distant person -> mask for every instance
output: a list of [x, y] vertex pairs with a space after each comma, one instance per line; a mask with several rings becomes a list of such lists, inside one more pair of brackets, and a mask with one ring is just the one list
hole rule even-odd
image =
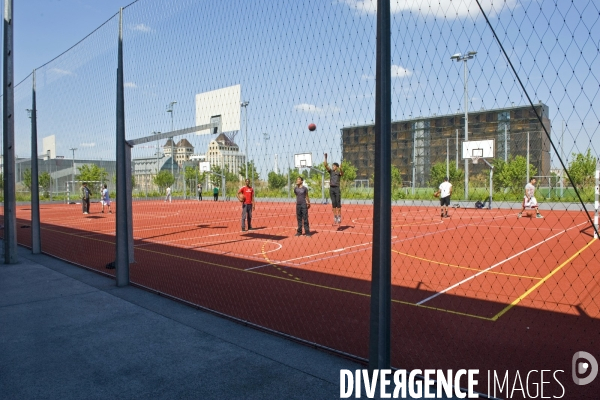
[[327, 163], [327, 153], [324, 153], [324, 165], [326, 169], [330, 175], [330, 196], [332, 203], [332, 207], [334, 218], [334, 224], [341, 224], [341, 199], [340, 180], [343, 175], [338, 163], [333, 163], [330, 169]]
[[203, 200], [202, 197], [202, 184], [198, 184], [197, 187], [198, 201], [202, 201]]
[[521, 212], [518, 213], [517, 218], [521, 218], [522, 214], [525, 210], [527, 208], [535, 209], [536, 214], [536, 218], [544, 218], [539, 212], [538, 208], [538, 204], [537, 200], [534, 195], [535, 193], [535, 188], [536, 180], [535, 178], [531, 178], [529, 183], [525, 187], [525, 193]]
[[166, 193], [165, 202], [172, 202], [171, 188], [169, 185], [166, 189]]
[[243, 195], [242, 208], [241, 230], [245, 232], [245, 221], [247, 217], [248, 222], [247, 226], [249, 231], [253, 229], [251, 223], [252, 217], [252, 213], [255, 208], [254, 195], [254, 190], [251, 183], [249, 179], [245, 180], [246, 185], [238, 190], [238, 196]]
[[218, 201], [219, 191], [219, 189], [216, 185], [213, 189], [213, 191], [214, 201]]
[[449, 177], [445, 177], [443, 182], [440, 185], [436, 194], [440, 196], [440, 203], [441, 219], [449, 217], [448, 214], [448, 207], [450, 206], [450, 202], [452, 191], [452, 185], [449, 181]]
[[294, 192], [296, 196], [296, 213], [298, 225], [297, 232], [295, 236], [302, 236], [302, 225], [304, 228], [305, 236], [310, 237], [311, 235], [309, 227], [308, 214], [308, 210], [310, 207], [310, 201], [307, 187], [303, 186], [304, 180], [302, 177], [298, 177], [296, 181], [296, 187], [294, 188]]
[[92, 193], [88, 187], [87, 182], [83, 182], [81, 187], [80, 188], [80, 197], [82, 201], [82, 206], [83, 214], [89, 214], [90, 199], [92, 195]]
[[101, 213], [104, 213], [104, 209], [106, 205], [108, 209], [110, 214], [112, 214], [110, 196], [109, 197], [109, 192], [107, 188], [107, 184], [104, 184], [101, 193], [101, 199], [102, 209]]

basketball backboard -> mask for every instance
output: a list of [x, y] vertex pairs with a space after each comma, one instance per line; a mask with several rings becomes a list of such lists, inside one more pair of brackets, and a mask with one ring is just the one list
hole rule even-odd
[[295, 154], [294, 157], [294, 162], [295, 168], [308, 168], [312, 167], [312, 153], [304, 153], [300, 154]]
[[475, 157], [484, 158], [494, 158], [495, 150], [495, 139], [488, 139], [490, 140], [467, 141], [462, 142], [462, 159], [472, 159]]
[[199, 172], [201, 173], [205, 172], [209, 172], [211, 169], [210, 162], [199, 162]]
[[216, 118], [220, 117], [220, 128], [217, 133], [213, 128], [207, 131], [196, 132], [197, 135], [213, 134], [222, 132], [226, 133], [240, 130], [240, 122], [241, 108], [240, 104], [241, 98], [241, 85], [237, 85], [198, 94], [195, 95], [196, 119], [196, 125], [198, 126], [216, 122]]

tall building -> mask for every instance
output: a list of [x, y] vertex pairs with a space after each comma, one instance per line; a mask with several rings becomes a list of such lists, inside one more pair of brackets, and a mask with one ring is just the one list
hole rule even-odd
[[171, 149], [173, 149], [175, 161], [180, 168], [184, 162], [188, 161], [193, 154], [194, 148], [192, 144], [188, 140], [184, 138], [179, 141], [176, 145], [173, 143], [172, 139], [168, 139], [166, 143], [163, 147], [163, 151], [166, 157], [171, 157]]
[[[449, 115], [414, 118], [410, 120], [393, 121], [391, 125], [391, 140], [392, 164], [398, 168], [406, 187], [412, 183], [414, 167], [415, 187], [427, 187], [431, 168], [435, 163], [446, 162], [447, 153], [450, 161], [456, 161], [458, 154], [459, 168], [464, 164], [462, 157], [462, 143], [464, 139], [464, 112]], [[550, 143], [543, 126], [550, 135], [549, 107], [541, 102], [535, 106], [535, 111], [529, 106], [524, 106], [469, 112], [469, 141], [495, 139], [495, 159], [504, 159], [505, 153], [508, 159], [518, 155], [527, 157], [527, 137], [529, 133], [529, 152], [530, 162], [537, 170], [537, 176], [548, 176], [550, 172]], [[342, 128], [342, 149], [343, 159], [351, 162], [357, 169], [357, 179], [367, 180], [372, 178], [374, 171], [375, 144], [374, 125], [367, 125], [346, 127]], [[489, 170], [484, 162], [469, 165], [469, 175], [473, 177], [477, 174]], [[543, 127], [539, 121], [536, 112], [541, 116]]]
[[238, 145], [228, 138], [225, 134], [221, 133], [216, 139], [210, 141], [206, 155], [206, 159], [212, 166], [216, 165], [222, 168], [228, 167], [232, 173], [239, 174], [240, 166], [244, 164], [246, 160], [244, 153], [240, 152]]

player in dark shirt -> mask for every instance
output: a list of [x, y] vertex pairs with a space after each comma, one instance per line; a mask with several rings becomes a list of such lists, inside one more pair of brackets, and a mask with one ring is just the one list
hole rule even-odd
[[310, 207], [310, 201], [309, 197], [308, 190], [303, 184], [304, 181], [302, 177], [298, 177], [296, 181], [296, 187], [294, 188], [294, 192], [296, 196], [296, 213], [298, 225], [297, 232], [295, 236], [302, 236], [302, 225], [304, 225], [305, 236], [310, 237], [311, 235], [309, 227], [308, 216], [308, 210]]
[[340, 181], [343, 174], [342, 170], [339, 167], [339, 163], [333, 163], [330, 169], [327, 163], [327, 152], [324, 155], [325, 160], [324, 165], [326, 169], [330, 174], [330, 195], [331, 199], [334, 218], [334, 224], [341, 224], [341, 198]]

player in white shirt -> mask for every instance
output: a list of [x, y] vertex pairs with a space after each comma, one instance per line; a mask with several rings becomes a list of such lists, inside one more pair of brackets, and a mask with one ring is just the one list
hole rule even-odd
[[110, 197], [109, 196], [109, 192], [105, 183], [101, 192], [101, 199], [102, 211], [100, 212], [104, 213], [104, 208], [106, 205], [108, 209], [110, 214], [112, 214]]
[[171, 202], [172, 199], [171, 194], [171, 189], [169, 185], [166, 190], [166, 196], [164, 201], [166, 202], [168, 202], [166, 201]]
[[517, 218], [521, 218], [522, 214], [525, 210], [527, 208], [535, 209], [536, 213], [536, 218], [544, 218], [539, 212], [538, 207], [538, 203], [534, 195], [535, 193], [535, 188], [536, 180], [535, 178], [531, 178], [529, 183], [525, 186], [525, 194], [522, 206], [522, 210], [518, 213]]
[[448, 177], [444, 177], [444, 182], [440, 184], [439, 189], [437, 194], [440, 196], [441, 218], [448, 217], [448, 208], [450, 204], [450, 200], [452, 192], [452, 185], [449, 181]]

